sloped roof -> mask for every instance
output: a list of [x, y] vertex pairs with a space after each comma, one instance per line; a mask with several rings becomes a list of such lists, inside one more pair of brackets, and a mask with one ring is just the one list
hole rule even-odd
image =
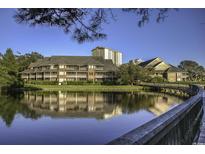
[[179, 68], [172, 65], [169, 65], [172, 67], [170, 67], [165, 71], [168, 72], [185, 72], [185, 71]]
[[[104, 71], [116, 71], [117, 69], [117, 67], [113, 64], [112, 60], [103, 59], [102, 57], [84, 56], [54, 56], [50, 57], [47, 57], [43, 59], [41, 59], [34, 63], [31, 63], [29, 66], [29, 68], [34, 67], [46, 66], [53, 65], [57, 65], [61, 64], [68, 65], [81, 65], [79, 66], [88, 65], [99, 65], [104, 66]], [[25, 73], [29, 70], [26, 70], [22, 72], [26, 72]]]
[[157, 58], [161, 60], [161, 61], [151, 66], [150, 67], [154, 69], [154, 67], [155, 67], [162, 63], [163, 62], [171, 67], [169, 67], [169, 68], [164, 71], [167, 72], [185, 72], [185, 71], [179, 68], [167, 63], [162, 60], [160, 59], [162, 58], [157, 57], [146, 61], [139, 64], [140, 66], [145, 67], [147, 66], [152, 62], [157, 59]]
[[36, 62], [31, 64], [29, 67], [34, 67], [50, 65], [60, 64], [77, 65], [75, 64], [80, 65], [86, 65], [90, 64], [101, 65], [105, 63], [103, 62], [105, 62], [103, 58], [98, 57], [86, 56], [54, 56], [50, 57], [47, 57], [43, 59], [41, 59]]
[[150, 63], [158, 58], [161, 59], [159, 57], [155, 57], [155, 58], [145, 61], [139, 64], [140, 66], [144, 67], [148, 65]]

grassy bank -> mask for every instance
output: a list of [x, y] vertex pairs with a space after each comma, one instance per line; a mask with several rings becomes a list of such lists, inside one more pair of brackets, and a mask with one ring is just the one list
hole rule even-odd
[[[138, 91], [143, 90], [146, 88], [141, 87], [143, 86], [138, 86], [120, 85], [37, 85], [27, 84], [25, 87], [25, 89], [32, 89], [32, 88], [36, 89], [40, 89], [46, 91], [113, 91], [111, 92], [116, 91]], [[150, 89], [147, 87], [146, 89]]]

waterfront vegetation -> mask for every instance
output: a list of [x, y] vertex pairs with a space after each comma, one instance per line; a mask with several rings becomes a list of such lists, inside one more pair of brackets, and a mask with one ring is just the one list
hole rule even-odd
[[25, 84], [22, 90], [34, 90], [53, 91], [133, 91], [150, 90], [149, 87], [143, 86], [141, 85], [152, 84], [160, 84], [170, 86], [170, 85], [178, 87], [178, 86], [181, 87], [188, 86], [192, 84], [199, 84], [205, 86], [205, 82], [180, 82], [172, 83], [168, 82], [158, 83], [152, 82], [154, 83], [148, 83], [142, 82], [135, 85], [116, 85], [110, 84], [112, 85], [106, 85], [102, 83], [98, 82], [97, 83], [75, 82], [69, 82], [69, 84], [64, 84], [60, 85], [56, 84], [53, 82], [52, 81], [50, 85], [49, 82], [44, 83], [42, 82], [33, 82]]
[[[160, 77], [151, 77], [152, 70], [146, 69], [132, 63], [123, 64], [119, 68], [116, 75], [118, 77], [113, 81], [96, 82], [90, 81], [67, 81], [62, 83], [62, 85], [57, 85], [60, 84], [56, 81], [37, 81], [35, 80], [24, 83], [20, 77], [20, 72], [27, 68], [31, 63], [35, 62], [39, 59], [41, 59], [44, 57], [42, 55], [36, 52], [29, 53], [22, 55], [19, 52], [17, 56], [13, 53], [12, 49], [7, 49], [5, 53], [0, 55], [0, 87], [13, 88], [17, 88], [25, 90], [27, 89], [34, 90], [38, 89], [49, 90], [64, 90], [73, 91], [96, 90], [107, 91], [136, 90], [142, 89], [142, 87], [138, 86], [141, 82], [156, 83], [168, 83], [164, 78]], [[189, 61], [185, 60], [180, 63], [179, 68], [180, 68], [188, 72], [188, 80], [185, 82], [178, 82], [173, 84], [200, 84], [205, 85], [205, 69], [197, 63], [193, 61]]]
[[45, 91], [49, 90], [47, 91], [111, 91], [115, 92], [120, 91], [138, 91], [147, 89], [149, 89], [141, 86], [119, 85], [42, 85], [26, 84], [24, 89], [27, 90], [34, 89], [40, 89]]
[[19, 53], [16, 56], [13, 52], [12, 49], [8, 48], [4, 54], [0, 53], [0, 87], [17, 88], [23, 87], [24, 86], [24, 82], [22, 81], [20, 76], [20, 72], [27, 68], [31, 63], [36, 61], [39, 59], [40, 59], [44, 57], [40, 54], [36, 52], [27, 53], [23, 55]]

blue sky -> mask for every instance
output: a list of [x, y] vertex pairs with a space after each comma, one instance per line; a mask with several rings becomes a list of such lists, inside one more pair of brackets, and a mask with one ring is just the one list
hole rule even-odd
[[205, 24], [200, 24], [205, 22], [205, 9], [179, 9], [179, 11], [170, 11], [168, 17], [164, 22], [159, 24], [153, 21], [151, 21], [142, 28], [138, 28], [136, 18], [133, 14], [123, 13], [119, 10], [114, 10], [114, 12], [117, 16], [117, 21], [112, 21], [108, 24], [104, 24], [104, 32], [108, 35], [107, 39], [93, 42], [86, 42], [82, 44], [79, 44], [75, 41], [71, 39], [70, 35], [64, 33], [62, 29], [51, 27], [41, 26], [33, 27], [23, 24], [17, 24], [13, 18], [16, 9], [0, 9], [0, 52], [4, 53], [7, 48], [11, 48], [16, 52], [27, 53], [25, 52], [37, 51], [45, 56], [58, 55], [91, 55], [91, 50], [97, 46], [103, 46], [115, 49], [121, 51], [123, 54], [123, 62], [127, 62], [131, 59], [139, 58], [146, 60], [155, 57], [160, 57], [170, 63], [176, 65], [178, 65], [181, 60], [194, 60], [204, 66], [205, 66]]

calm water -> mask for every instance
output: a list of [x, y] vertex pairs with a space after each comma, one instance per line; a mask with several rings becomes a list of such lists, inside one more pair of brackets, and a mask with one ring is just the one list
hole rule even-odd
[[114, 92], [99, 93], [67, 92], [26, 92], [20, 95], [12, 95], [0, 94], [0, 144], [105, 144], [114, 139], [156, 117], [183, 101], [182, 99], [176, 97], [163, 94], [159, 94], [150, 92]]

